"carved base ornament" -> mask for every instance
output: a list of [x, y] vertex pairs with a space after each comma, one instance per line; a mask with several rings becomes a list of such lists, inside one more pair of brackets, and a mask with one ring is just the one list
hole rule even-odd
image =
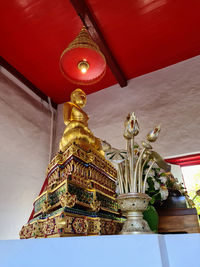
[[48, 237], [60, 237], [73, 236], [96, 235], [110, 235], [117, 234], [121, 231], [122, 227], [122, 220], [117, 216], [100, 212], [101, 213], [90, 212], [72, 208], [61, 208], [51, 213], [48, 217], [43, 217], [41, 216], [34, 219], [24, 226], [22, 228], [20, 232], [20, 238], [23, 239], [35, 238]]
[[65, 192], [67, 193], [63, 193], [62, 196], [61, 194], [59, 198], [61, 206], [64, 207], [70, 207], [70, 208], [74, 206], [76, 202], [76, 195], [71, 195], [69, 192]]

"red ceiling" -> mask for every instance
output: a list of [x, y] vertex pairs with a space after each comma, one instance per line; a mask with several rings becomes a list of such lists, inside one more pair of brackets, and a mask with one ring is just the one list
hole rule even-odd
[[[115, 58], [128, 79], [165, 67], [178, 62], [200, 54], [200, 0], [195, 0], [88, 0], [87, 2]], [[62, 52], [67, 46], [76, 36], [82, 28], [82, 23], [68, 0], [0, 0], [0, 35], [1, 39], [0, 44], [0, 55], [44, 93], [49, 96], [57, 103], [61, 103], [68, 100], [70, 92], [77, 87], [66, 80], [62, 75], [59, 69], [59, 59]], [[87, 93], [91, 93], [117, 83], [109, 68], [107, 68], [106, 74], [101, 82], [91, 86], [81, 86]]]

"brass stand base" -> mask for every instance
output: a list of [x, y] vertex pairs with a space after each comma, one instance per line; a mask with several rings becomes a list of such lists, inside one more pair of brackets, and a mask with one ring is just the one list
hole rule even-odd
[[127, 219], [124, 224], [122, 230], [119, 234], [153, 234], [153, 233], [150, 229], [148, 224], [143, 218], [143, 211], [146, 210], [146, 209], [151, 198], [148, 195], [140, 193], [128, 193], [126, 194], [122, 194], [118, 196], [118, 202]]
[[130, 211], [132, 212], [128, 212], [126, 216], [127, 216], [127, 219], [124, 224], [123, 227], [122, 231], [118, 234], [123, 234], [121, 235], [128, 234], [153, 234], [153, 233], [150, 229], [148, 223], [143, 219], [143, 215], [142, 212], [138, 211]]

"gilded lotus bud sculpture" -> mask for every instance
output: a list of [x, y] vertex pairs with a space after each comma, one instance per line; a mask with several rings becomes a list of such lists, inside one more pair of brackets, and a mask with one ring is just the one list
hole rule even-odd
[[[156, 141], [160, 132], [160, 126], [155, 126], [154, 129], [147, 134], [146, 140], [142, 141], [141, 148], [134, 142], [135, 136], [139, 135], [139, 124], [134, 112], [128, 115], [125, 121], [123, 135], [126, 140], [127, 146], [127, 150], [126, 152], [115, 149], [110, 149], [106, 141], [103, 147], [107, 148], [106, 155], [112, 162], [114, 158], [119, 159], [115, 163], [117, 162], [118, 170], [118, 203], [123, 213], [127, 218], [120, 233], [123, 234], [152, 233], [147, 222], [143, 218], [143, 211], [145, 211], [151, 199], [145, 192], [145, 187], [149, 173], [155, 163], [161, 168], [169, 172], [170, 167], [157, 152], [153, 151], [151, 143]], [[135, 148], [137, 145], [137, 153]], [[148, 165], [148, 169], [144, 168]]]

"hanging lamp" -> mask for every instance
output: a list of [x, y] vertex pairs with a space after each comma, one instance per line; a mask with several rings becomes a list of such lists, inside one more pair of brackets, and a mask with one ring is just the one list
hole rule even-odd
[[60, 59], [60, 67], [61, 71], [66, 78], [73, 83], [83, 85], [88, 85], [96, 83], [101, 80], [105, 73], [106, 69], [106, 61], [104, 56], [100, 50], [98, 46], [91, 38], [85, 27], [84, 26], [78, 35], [69, 45], [63, 52]]

